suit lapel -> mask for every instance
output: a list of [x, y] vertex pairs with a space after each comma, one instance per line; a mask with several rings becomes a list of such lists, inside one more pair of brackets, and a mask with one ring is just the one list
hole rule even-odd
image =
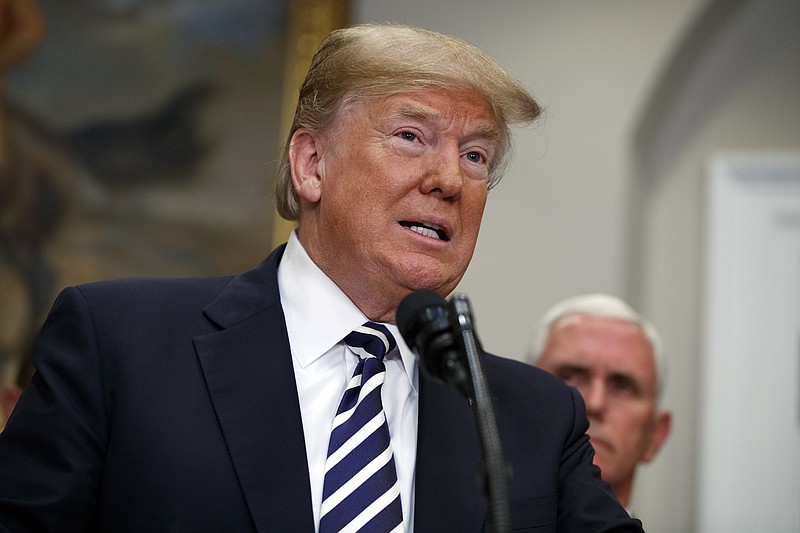
[[[235, 278], [222, 294], [204, 310], [222, 330], [195, 339], [195, 345], [214, 407], [238, 478], [257, 531], [314, 531], [305, 441], [287, 333], [277, 285], [277, 265], [284, 250], [281, 246], [260, 266]], [[415, 531], [419, 533], [450, 531], [480, 531], [487, 511], [481, 446], [474, 415], [466, 399], [457, 390], [421, 375], [415, 488]]]
[[487, 507], [484, 489], [484, 473], [480, 439], [474, 415], [466, 399], [454, 388], [434, 381], [420, 374], [419, 419], [415, 489], [415, 531], [421, 533], [447, 531], [476, 532], [481, 530]]
[[259, 267], [234, 279], [228, 288], [206, 310], [206, 314], [224, 329], [195, 339], [195, 345], [214, 407], [240, 484], [257, 530], [262, 531], [314, 531], [307, 461], [301, 416], [284, 317], [277, 291], [277, 264], [282, 253], [280, 248]]

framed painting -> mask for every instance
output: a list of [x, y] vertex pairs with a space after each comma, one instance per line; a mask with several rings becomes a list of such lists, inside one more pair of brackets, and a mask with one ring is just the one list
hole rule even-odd
[[0, 362], [22, 357], [58, 291], [64, 286], [93, 280], [130, 276], [184, 276], [232, 274], [257, 264], [271, 249], [276, 224], [272, 200], [276, 164], [291, 100], [295, 99], [298, 72], [303, 72], [317, 43], [331, 28], [347, 22], [347, 2], [334, 0], [9, 0], [0, 6], [0, 61], [3, 105], [0, 128]]

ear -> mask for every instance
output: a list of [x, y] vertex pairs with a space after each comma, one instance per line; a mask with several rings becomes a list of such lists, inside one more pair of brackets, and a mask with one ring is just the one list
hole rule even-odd
[[650, 436], [650, 441], [646, 450], [642, 458], [642, 462], [649, 462], [654, 459], [660, 449], [666, 440], [670, 432], [671, 426], [671, 413], [668, 411], [662, 411], [656, 416], [655, 424]]
[[321, 195], [321, 156], [322, 148], [321, 139], [318, 133], [312, 130], [300, 128], [291, 136], [289, 150], [289, 162], [294, 188], [300, 198], [311, 203], [319, 202]]

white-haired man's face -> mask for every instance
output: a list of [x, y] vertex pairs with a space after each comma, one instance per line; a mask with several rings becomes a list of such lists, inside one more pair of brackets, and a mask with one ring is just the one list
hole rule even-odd
[[600, 467], [602, 475], [623, 505], [628, 505], [635, 469], [638, 463], [652, 461], [669, 433], [670, 413], [657, 411], [657, 371], [652, 347], [638, 325], [628, 321], [584, 315], [575, 315], [560, 319], [553, 327], [537, 364], [542, 368], [560, 377], [567, 383], [577, 388], [585, 401], [591, 442], [596, 452], [594, 463]]

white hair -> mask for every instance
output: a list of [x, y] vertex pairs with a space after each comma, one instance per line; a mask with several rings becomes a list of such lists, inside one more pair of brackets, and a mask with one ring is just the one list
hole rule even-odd
[[621, 320], [636, 324], [642, 331], [645, 337], [651, 345], [656, 366], [656, 399], [660, 402], [666, 379], [666, 363], [663, 345], [660, 335], [653, 325], [624, 301], [616, 297], [604, 294], [589, 294], [569, 298], [558, 303], [549, 309], [540, 319], [534, 332], [531, 348], [528, 354], [528, 362], [536, 366], [541, 356], [553, 327], [560, 319], [570, 316], [584, 315]]

